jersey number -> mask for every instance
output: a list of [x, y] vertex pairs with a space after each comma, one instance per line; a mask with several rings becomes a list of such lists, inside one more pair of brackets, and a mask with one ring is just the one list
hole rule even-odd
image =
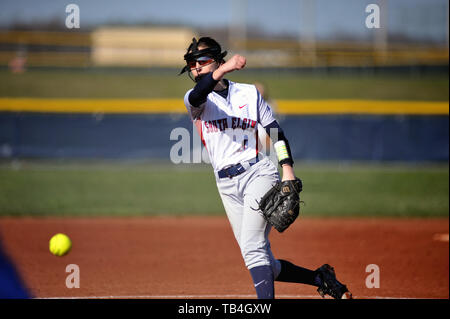
[[246, 149], [247, 149], [248, 145], [248, 140], [246, 137], [243, 141], [242, 146], [242, 151]]
[[[241, 144], [241, 146], [238, 151], [241, 151], [239, 152], [246, 150], [248, 147], [248, 137], [246, 136], [244, 136], [244, 138]], [[237, 142], [236, 140], [236, 136], [233, 136], [233, 141], [236, 142]]]

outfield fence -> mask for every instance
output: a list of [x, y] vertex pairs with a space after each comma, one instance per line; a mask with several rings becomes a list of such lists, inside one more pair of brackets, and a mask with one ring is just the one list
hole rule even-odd
[[[21, 158], [129, 158], [170, 160], [171, 149], [178, 140], [170, 137], [174, 129], [181, 128], [189, 131], [190, 147], [194, 146], [193, 139], [196, 133], [187, 115], [182, 101], [178, 99], [129, 100], [42, 99], [0, 98], [0, 157], [8, 159]], [[282, 100], [277, 103], [277, 117], [290, 142], [294, 158], [304, 160], [418, 161], [435, 161], [440, 162], [449, 160], [449, 113], [448, 102], [368, 101], [356, 100], [336, 101], [332, 100], [312, 101], [294, 101]]]

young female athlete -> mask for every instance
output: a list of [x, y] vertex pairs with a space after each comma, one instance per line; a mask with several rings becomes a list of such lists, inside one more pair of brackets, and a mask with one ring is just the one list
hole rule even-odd
[[194, 38], [184, 57], [186, 64], [180, 74], [187, 72], [197, 84], [185, 94], [184, 101], [189, 114], [196, 127], [207, 150], [214, 172], [219, 193], [246, 266], [250, 272], [258, 298], [263, 299], [274, 298], [274, 281], [301, 283], [316, 286], [323, 298], [326, 293], [336, 299], [352, 298], [346, 287], [337, 280], [333, 268], [326, 264], [315, 270], [309, 270], [273, 256], [268, 238], [271, 228], [257, 208], [262, 197], [280, 178], [277, 168], [269, 159], [258, 151], [258, 123], [262, 125], [273, 140], [282, 174], [282, 180], [296, 180], [293, 168], [294, 163], [288, 141], [280, 126], [274, 117], [271, 108], [258, 92], [254, 85], [236, 83], [224, 78], [227, 73], [243, 69], [246, 64], [246, 58], [237, 54], [225, 61], [226, 51], [222, 52], [220, 44], [212, 38], [202, 37], [198, 41]]

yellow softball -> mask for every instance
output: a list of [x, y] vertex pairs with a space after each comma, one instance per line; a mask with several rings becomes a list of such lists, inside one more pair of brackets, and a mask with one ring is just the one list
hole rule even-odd
[[61, 233], [57, 233], [59, 234], [56, 234], [50, 239], [49, 244], [49, 249], [51, 253], [57, 256], [63, 256], [67, 254], [71, 249], [72, 245], [71, 239], [66, 235]]

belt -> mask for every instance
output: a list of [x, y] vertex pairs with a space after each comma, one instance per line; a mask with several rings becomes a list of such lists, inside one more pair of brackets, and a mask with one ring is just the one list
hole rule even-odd
[[[223, 178], [227, 177], [231, 178], [239, 175], [245, 172], [246, 168], [240, 163], [239, 164], [231, 165], [224, 168], [217, 173], [219, 177], [219, 178]], [[259, 160], [258, 155], [257, 157], [245, 163], [249, 165], [248, 166], [247, 169], [251, 166], [257, 163]]]

